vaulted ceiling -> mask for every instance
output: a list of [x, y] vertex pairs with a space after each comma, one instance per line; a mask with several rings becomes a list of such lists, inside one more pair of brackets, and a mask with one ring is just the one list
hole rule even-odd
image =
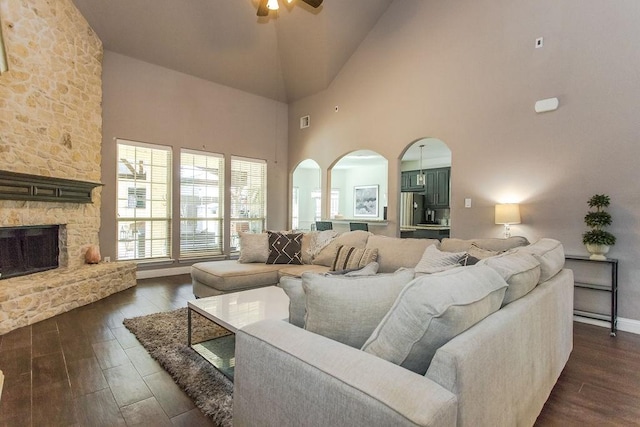
[[393, 0], [325, 0], [320, 8], [314, 9], [300, 1], [295, 0], [289, 5], [286, 0], [280, 0], [280, 10], [270, 12], [269, 17], [257, 18], [256, 13], [258, 0], [73, 0], [103, 43], [105, 49], [241, 90], [285, 102], [291, 102], [316, 93], [328, 87], [332, 81]]

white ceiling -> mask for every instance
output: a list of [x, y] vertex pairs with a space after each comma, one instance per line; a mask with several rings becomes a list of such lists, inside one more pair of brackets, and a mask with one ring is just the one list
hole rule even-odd
[[331, 82], [393, 0], [325, 0], [320, 8], [314, 9], [298, 0], [289, 5], [282, 0], [280, 9], [264, 18], [257, 18], [256, 13], [258, 0], [73, 0], [103, 43], [105, 49], [221, 84], [280, 101], [291, 102], [326, 89]]

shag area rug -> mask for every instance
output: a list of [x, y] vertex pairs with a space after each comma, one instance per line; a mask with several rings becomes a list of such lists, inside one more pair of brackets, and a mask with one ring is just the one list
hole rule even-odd
[[[219, 426], [232, 426], [232, 401], [233, 383], [196, 352], [187, 345], [188, 309], [182, 308], [177, 310], [127, 319], [123, 323], [136, 337], [153, 358], [172, 376], [174, 380], [193, 400], [196, 406]], [[229, 334], [229, 332], [194, 312], [192, 316], [192, 342], [197, 342]]]

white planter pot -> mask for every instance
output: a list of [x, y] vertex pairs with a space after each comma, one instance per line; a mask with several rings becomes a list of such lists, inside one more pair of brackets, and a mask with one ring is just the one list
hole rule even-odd
[[590, 259], [595, 260], [606, 260], [606, 254], [609, 252], [610, 246], [606, 245], [590, 244], [585, 244], [586, 248], [590, 254]]

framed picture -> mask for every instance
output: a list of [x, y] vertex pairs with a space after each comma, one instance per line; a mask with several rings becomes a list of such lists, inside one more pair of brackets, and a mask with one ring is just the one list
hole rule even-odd
[[354, 186], [354, 217], [378, 217], [378, 185], [370, 185], [366, 186]]

